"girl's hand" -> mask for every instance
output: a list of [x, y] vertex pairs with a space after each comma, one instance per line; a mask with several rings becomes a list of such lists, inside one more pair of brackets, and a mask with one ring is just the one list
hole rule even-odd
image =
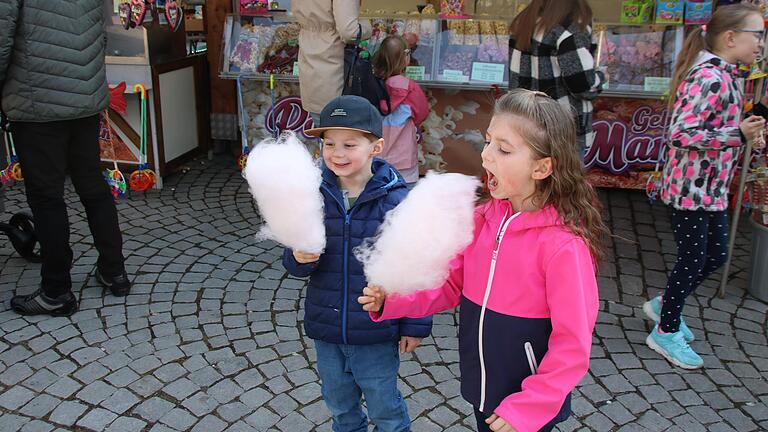
[[363, 296], [358, 297], [358, 301], [362, 306], [363, 310], [371, 312], [379, 312], [383, 305], [386, 296], [378, 285], [369, 284], [366, 288], [363, 289]]
[[492, 431], [497, 432], [515, 432], [517, 431], [502, 418], [495, 414], [494, 414], [489, 417], [486, 421]]
[[415, 350], [422, 342], [422, 338], [413, 337], [407, 336], [402, 336], [400, 339], [400, 353], [409, 353]]
[[314, 254], [297, 251], [293, 250], [293, 256], [297, 262], [301, 264], [305, 264], [313, 262], [318, 261], [320, 257], [320, 254]]
[[740, 129], [743, 134], [748, 140], [753, 141], [757, 138], [759, 134], [765, 127], [765, 119], [759, 116], [754, 116], [754, 115], [742, 121], [740, 125]]
[[761, 98], [761, 102], [760, 102], [763, 106], [768, 107], [768, 96], [764, 96]]

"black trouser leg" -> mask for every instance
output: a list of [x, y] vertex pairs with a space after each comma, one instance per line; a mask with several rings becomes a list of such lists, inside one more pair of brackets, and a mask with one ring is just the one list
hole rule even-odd
[[115, 276], [124, 272], [124, 258], [122, 254], [122, 237], [119, 227], [118, 217], [114, 199], [104, 178], [100, 164], [99, 127], [99, 116], [93, 116], [83, 119], [71, 120], [72, 134], [69, 149], [68, 160], [70, 175], [74, 186], [85, 208], [90, 230], [94, 239], [94, 244], [99, 253], [98, 266], [103, 275], [110, 276]]
[[33, 214], [36, 233], [40, 244], [42, 261], [41, 270], [41, 285], [45, 294], [51, 297], [56, 297], [71, 290], [70, 270], [72, 263], [72, 251], [69, 244], [69, 225], [66, 206], [63, 198], [70, 130], [65, 122], [48, 122], [44, 123], [14, 122], [12, 128], [16, 149], [22, 170], [28, 203]]
[[708, 211], [685, 211], [673, 209], [671, 217], [672, 226], [677, 245], [677, 260], [674, 268], [668, 279], [667, 287], [663, 299], [660, 328], [665, 332], [679, 332], [680, 319], [686, 299], [698, 286], [705, 279], [724, 264], [727, 258], [729, 227], [727, 211], [712, 212]]

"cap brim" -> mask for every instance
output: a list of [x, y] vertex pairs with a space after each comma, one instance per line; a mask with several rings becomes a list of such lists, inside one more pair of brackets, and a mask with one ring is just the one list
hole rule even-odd
[[[318, 138], [322, 138], [323, 133], [329, 130], [343, 130], [354, 131], [369, 134], [376, 136], [378, 136], [374, 133], [366, 130], [354, 128], [340, 127], [327, 127], [325, 128], [316, 128], [308, 129], [304, 130], [304, 134], [310, 136]], [[382, 138], [381, 136], [377, 138]]]

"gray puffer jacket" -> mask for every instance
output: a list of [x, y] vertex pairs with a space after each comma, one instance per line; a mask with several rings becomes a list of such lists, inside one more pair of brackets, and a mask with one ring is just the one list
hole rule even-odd
[[2, 107], [11, 121], [41, 122], [76, 119], [91, 116], [105, 109], [108, 103], [108, 92], [104, 59], [105, 45], [103, 18], [103, 0], [0, 0], [0, 87], [2, 91]]

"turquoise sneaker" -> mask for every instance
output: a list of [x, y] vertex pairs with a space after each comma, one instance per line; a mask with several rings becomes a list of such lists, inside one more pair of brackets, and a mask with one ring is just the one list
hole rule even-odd
[[703, 360], [688, 344], [685, 340], [682, 331], [674, 333], [660, 333], [658, 324], [654, 328], [646, 339], [646, 342], [649, 347], [664, 357], [673, 364], [685, 369], [697, 369], [703, 367]]
[[[648, 317], [653, 320], [656, 324], [660, 324], [660, 318], [662, 307], [662, 296], [657, 296], [643, 304], [643, 310]], [[694, 334], [686, 324], [682, 316], [681, 315], [679, 330], [684, 334], [685, 341], [689, 343], [695, 340]]]

